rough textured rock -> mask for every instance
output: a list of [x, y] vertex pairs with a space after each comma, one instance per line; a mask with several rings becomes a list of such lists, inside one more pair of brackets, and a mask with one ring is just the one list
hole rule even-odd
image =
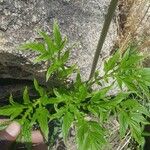
[[[0, 3], [0, 52], [3, 51], [16, 54], [20, 54], [28, 58], [28, 59], [33, 58], [34, 54], [30, 53], [23, 53], [17, 50], [18, 45], [26, 41], [30, 40], [34, 40], [38, 38], [36, 30], [41, 29], [51, 32], [53, 20], [57, 19], [61, 27], [61, 32], [69, 37], [70, 43], [77, 43], [77, 47], [72, 51], [71, 62], [76, 63], [80, 66], [82, 73], [84, 77], [88, 77], [94, 53], [102, 27], [104, 20], [105, 14], [109, 4], [110, 0], [100, 0], [102, 1], [94, 0], [1, 0]], [[116, 36], [116, 26], [113, 20], [110, 30], [102, 52], [102, 58], [108, 55], [111, 47]], [[100, 62], [101, 65], [101, 59]]]

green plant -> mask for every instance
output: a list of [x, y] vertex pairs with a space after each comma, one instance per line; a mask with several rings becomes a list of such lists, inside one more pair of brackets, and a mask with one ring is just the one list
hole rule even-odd
[[[140, 145], [143, 146], [144, 142], [143, 131], [145, 125], [149, 124], [148, 117], [150, 117], [150, 113], [145, 104], [149, 104], [150, 94], [150, 68], [143, 68], [141, 64], [144, 58], [144, 56], [138, 52], [136, 45], [130, 45], [124, 54], [120, 54], [119, 49], [109, 60], [104, 62], [104, 75], [100, 76], [96, 70], [94, 77], [87, 81], [82, 81], [79, 69], [75, 65], [71, 66], [66, 66], [66, 62], [68, 61], [71, 48], [66, 48], [67, 39], [62, 37], [56, 21], [53, 26], [53, 37], [51, 37], [44, 32], [40, 32], [41, 37], [43, 38], [43, 42], [34, 42], [25, 44], [21, 47], [24, 49], [36, 51], [40, 55], [35, 59], [35, 63], [45, 61], [49, 63], [46, 73], [46, 81], [48, 81], [52, 78], [55, 78], [57, 82], [61, 83], [61, 86], [53, 85], [49, 85], [49, 87], [43, 87], [39, 85], [38, 81], [34, 78], [34, 87], [37, 92], [38, 98], [34, 99], [30, 99], [27, 86], [25, 88], [22, 100], [14, 101], [12, 94], [9, 99], [9, 104], [0, 108], [0, 115], [7, 116], [11, 119], [7, 122], [0, 125], [1, 128], [5, 127], [12, 120], [18, 121], [22, 126], [22, 132], [19, 140], [21, 140], [27, 143], [26, 147], [31, 150], [31, 131], [34, 125], [38, 125], [46, 141], [48, 142], [52, 139], [49, 134], [51, 127], [50, 122], [57, 120], [61, 125], [61, 131], [65, 142], [67, 141], [69, 129], [73, 125], [75, 126], [76, 136], [76, 141], [79, 150], [97, 150], [104, 149], [108, 143], [109, 145], [107, 136], [109, 132], [105, 125], [112, 116], [118, 120], [120, 124], [120, 135], [122, 139], [129, 132], [131, 137]], [[113, 97], [108, 94], [112, 88], [117, 87], [119, 90], [118, 94], [113, 96]], [[67, 82], [69, 76], [75, 73], [77, 78], [71, 83]], [[93, 90], [92, 88], [93, 84], [99, 86], [99, 90]], [[101, 85], [106, 82], [108, 86], [104, 87]]]

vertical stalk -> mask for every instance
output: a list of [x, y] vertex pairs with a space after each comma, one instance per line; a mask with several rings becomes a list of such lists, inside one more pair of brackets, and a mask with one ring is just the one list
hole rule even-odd
[[113, 17], [113, 15], [115, 11], [118, 1], [119, 0], [111, 0], [108, 10], [104, 23], [103, 27], [98, 43], [96, 51], [94, 57], [93, 61], [90, 75], [89, 79], [91, 79], [93, 77], [94, 73], [95, 72], [99, 57], [101, 51], [107, 35], [110, 24]]

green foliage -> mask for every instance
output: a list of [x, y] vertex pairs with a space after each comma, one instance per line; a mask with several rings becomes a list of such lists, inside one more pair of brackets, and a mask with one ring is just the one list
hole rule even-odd
[[49, 114], [48, 110], [43, 107], [39, 108], [36, 110], [36, 113], [37, 121], [44, 136], [47, 141], [48, 141], [49, 128], [48, 125], [48, 118]]
[[104, 144], [106, 144], [105, 136], [105, 132], [103, 128], [101, 127], [99, 123], [92, 121], [88, 121], [88, 122], [84, 120], [82, 122], [78, 122], [77, 127], [77, 131], [76, 138], [77, 136], [78, 149], [81, 150], [99, 150], [103, 148]]
[[46, 81], [48, 81], [51, 75], [59, 75], [59, 78], [64, 78], [71, 74], [74, 71], [75, 67], [76, 66], [72, 66], [68, 68], [65, 64], [68, 60], [70, 51], [71, 49], [70, 47], [65, 49], [65, 51], [63, 50], [65, 47], [67, 43], [67, 38], [63, 38], [59, 29], [57, 22], [55, 20], [53, 27], [53, 36], [51, 37], [47, 34], [44, 32], [40, 31], [39, 34], [42, 37], [44, 41], [40, 43], [35, 42], [23, 44], [21, 47], [21, 49], [26, 50], [32, 50], [38, 52], [39, 56], [33, 61], [36, 63], [44, 61], [47, 61], [50, 65], [49, 67], [48, 65], [46, 76]]
[[26, 145], [25, 145], [27, 149], [32, 149], [31, 137], [32, 125], [31, 127], [30, 122], [27, 118], [26, 120], [22, 126], [22, 133], [21, 131], [22, 140], [21, 138], [22, 142], [26, 143]]
[[31, 103], [30, 100], [28, 92], [28, 88], [26, 86], [23, 94], [24, 105], [25, 104], [30, 104]]
[[[144, 127], [144, 125], [150, 124], [146, 119], [145, 116], [150, 117], [150, 113], [142, 105], [138, 103], [136, 99], [127, 99], [127, 100], [121, 103], [121, 106], [118, 111], [119, 113], [118, 120], [119, 118], [120, 128], [120, 134], [123, 138], [124, 137], [127, 130], [129, 128], [131, 132], [131, 136], [140, 144], [143, 145], [144, 143], [144, 137], [142, 135]], [[119, 111], [120, 109], [120, 113]]]
[[62, 131], [65, 142], [66, 141], [68, 136], [68, 133], [74, 119], [74, 118], [73, 114], [68, 111], [64, 114], [63, 118]]
[[[57, 120], [61, 125], [61, 131], [65, 142], [67, 142], [70, 129], [73, 125], [75, 127], [76, 135], [76, 141], [79, 150], [97, 150], [104, 149], [108, 142], [107, 136], [108, 138], [109, 131], [105, 125], [109, 120], [112, 117], [118, 121], [120, 125], [120, 137], [124, 138], [129, 131], [131, 137], [140, 145], [143, 145], [144, 141], [143, 134], [144, 125], [150, 124], [146, 118], [150, 117], [150, 113], [147, 107], [149, 103], [150, 95], [150, 68], [142, 68], [141, 63], [144, 58], [141, 54], [139, 54], [135, 46], [130, 45], [124, 54], [122, 54], [118, 51], [107, 61], [105, 61], [104, 68], [104, 75], [100, 76], [98, 70], [95, 74], [95, 76], [88, 81], [82, 81], [79, 69], [77, 70], [75, 65], [71, 66], [66, 66], [71, 48], [67, 48], [67, 40], [61, 34], [57, 22], [54, 22], [53, 29], [53, 36], [50, 36], [44, 32], [39, 33], [43, 40], [43, 42], [36, 42], [24, 44], [22, 47], [24, 49], [36, 51], [39, 56], [33, 61], [37, 63], [43, 61], [49, 62], [46, 73], [46, 82], [50, 79], [57, 78], [57, 81], [63, 83], [60, 87], [56, 86], [42, 87], [35, 78], [34, 81], [34, 86], [37, 93], [37, 98], [32, 99], [29, 95], [29, 90], [26, 86], [23, 93], [23, 98], [18, 101], [13, 99], [12, 94], [9, 99], [9, 104], [0, 108], [0, 115], [10, 117], [10, 119], [18, 121], [22, 126], [22, 131], [21, 136], [23, 141], [26, 142], [31, 143], [31, 132], [34, 125], [38, 125], [46, 141], [50, 143], [51, 122]], [[71, 76], [74, 72], [76, 74], [76, 78], [70, 85], [67, 81], [69, 76]], [[111, 96], [109, 92], [116, 87], [121, 90], [115, 95]], [[96, 91], [92, 89], [93, 85], [97, 85], [99, 87]], [[6, 124], [1, 124], [0, 128], [6, 127], [8, 123]], [[27, 144], [26, 148], [31, 149], [31, 144]], [[50, 92], [49, 88], [53, 89]]]
[[110, 72], [108, 71], [112, 71], [112, 69], [114, 69], [117, 64], [118, 60], [120, 57], [119, 51], [118, 51], [112, 56], [114, 57], [111, 57], [106, 63], [105, 61], [104, 68], [105, 73]]

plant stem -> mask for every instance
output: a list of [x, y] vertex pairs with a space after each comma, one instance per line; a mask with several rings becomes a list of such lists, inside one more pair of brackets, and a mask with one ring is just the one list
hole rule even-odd
[[108, 10], [104, 23], [103, 27], [99, 40], [96, 51], [94, 57], [93, 61], [90, 75], [89, 80], [93, 77], [94, 73], [95, 72], [99, 57], [101, 51], [107, 35], [110, 24], [113, 17], [113, 15], [115, 11], [118, 1], [119, 0], [111, 0]]
[[104, 75], [99, 77], [91, 82], [90, 83], [90, 79], [88, 83], [87, 81], [88, 86], [91, 86], [97, 82], [95, 81], [101, 80], [106, 78], [111, 77], [115, 74], [114, 73], [118, 71], [118, 67], [117, 69], [112, 71], [112, 72], [108, 74], [104, 74]]

